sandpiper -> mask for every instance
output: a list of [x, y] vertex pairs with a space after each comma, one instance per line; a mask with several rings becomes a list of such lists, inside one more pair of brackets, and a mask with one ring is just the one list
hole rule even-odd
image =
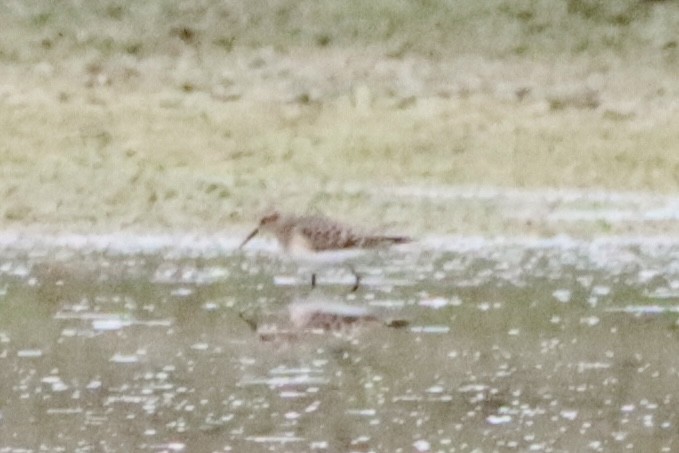
[[[375, 249], [385, 245], [406, 243], [412, 240], [407, 236], [390, 236], [360, 233], [356, 229], [323, 216], [309, 215], [299, 216], [272, 211], [261, 218], [259, 224], [245, 239], [238, 248], [241, 248], [261, 231], [268, 231], [274, 235], [285, 253], [297, 260], [309, 262], [322, 263], [343, 262], [364, 252], [369, 249]], [[349, 267], [355, 278], [355, 283], [351, 290], [354, 291], [359, 287], [360, 277], [350, 265]], [[312, 289], [316, 284], [316, 273], [313, 271], [311, 281]]]

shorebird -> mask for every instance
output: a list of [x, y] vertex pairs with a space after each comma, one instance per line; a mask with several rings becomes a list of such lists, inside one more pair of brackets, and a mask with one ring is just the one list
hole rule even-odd
[[[272, 211], [261, 218], [259, 224], [244, 240], [240, 245], [239, 250], [261, 231], [265, 231], [274, 235], [282, 249], [286, 254], [299, 261], [321, 264], [346, 261], [370, 249], [375, 249], [386, 245], [407, 243], [411, 241], [410, 237], [368, 234], [362, 233], [351, 227], [323, 216], [307, 215], [299, 216]], [[349, 268], [355, 277], [354, 291], [359, 287], [360, 277], [350, 264]], [[313, 289], [316, 285], [316, 273], [312, 272], [311, 283]]]

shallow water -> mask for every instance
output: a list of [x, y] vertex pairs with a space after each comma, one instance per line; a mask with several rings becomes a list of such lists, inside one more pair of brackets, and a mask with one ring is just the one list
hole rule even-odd
[[[307, 274], [276, 258], [264, 241], [245, 253], [235, 252], [230, 241], [224, 247], [117, 247], [29, 246], [8, 241], [0, 252], [0, 451], [407, 451], [676, 451], [679, 447], [679, 259], [679, 243], [628, 239], [579, 242], [566, 240], [532, 241], [461, 240], [432, 239], [356, 263], [365, 284], [354, 294], [349, 293], [352, 277], [340, 268], [319, 274], [319, 288], [310, 293]], [[394, 329], [374, 324], [333, 333], [311, 332], [264, 342], [246, 321], [288, 328], [286, 305], [311, 298], [371, 307], [386, 316], [409, 319], [409, 328]]]

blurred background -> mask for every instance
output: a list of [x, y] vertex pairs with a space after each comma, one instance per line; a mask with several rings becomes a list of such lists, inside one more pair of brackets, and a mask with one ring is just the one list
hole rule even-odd
[[57, 232], [126, 231], [221, 231], [251, 223], [266, 207], [277, 206], [300, 212], [331, 212], [367, 223], [378, 215], [383, 225], [407, 226], [412, 233], [552, 234], [664, 233], [677, 230], [669, 217], [656, 214], [670, 209], [662, 195], [674, 193], [679, 185], [679, 3], [671, 1], [624, 0], [466, 1], [192, 1], [7, 1], [0, 3], [0, 124], [2, 135], [0, 151], [0, 228]]

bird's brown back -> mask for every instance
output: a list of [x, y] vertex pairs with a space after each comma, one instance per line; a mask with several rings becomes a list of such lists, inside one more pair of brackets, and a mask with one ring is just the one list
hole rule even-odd
[[403, 243], [410, 242], [410, 238], [398, 236], [365, 235], [346, 225], [328, 219], [323, 217], [311, 216], [304, 216], [296, 219], [296, 229], [298, 233], [304, 236], [315, 251], [320, 251], [355, 248], [373, 248], [382, 245]]

